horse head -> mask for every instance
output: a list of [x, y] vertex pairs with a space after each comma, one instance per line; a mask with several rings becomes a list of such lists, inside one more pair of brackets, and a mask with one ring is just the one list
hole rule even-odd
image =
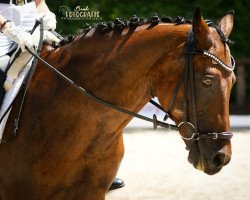
[[[171, 65], [175, 65], [181, 73], [173, 74], [173, 79], [172, 84], [178, 85], [178, 82], [174, 83], [178, 78], [174, 79], [174, 77], [182, 77], [178, 89], [171, 88], [170, 95], [163, 92], [158, 92], [157, 96], [161, 104], [165, 106], [172, 104], [169, 108], [169, 114], [179, 126], [180, 133], [189, 150], [188, 161], [197, 169], [201, 170], [210, 175], [214, 174], [220, 171], [222, 167], [229, 163], [231, 156], [231, 144], [230, 140], [232, 135], [230, 131], [229, 112], [229, 101], [231, 89], [235, 81], [235, 76], [233, 72], [232, 59], [228, 43], [228, 37], [232, 30], [233, 26], [233, 12], [228, 13], [222, 17], [217, 25], [209, 26], [209, 22], [203, 19], [199, 8], [196, 8], [193, 19], [192, 28], [185, 43], [177, 48], [172, 55], [176, 58], [171, 60]], [[165, 85], [161, 79], [159, 87], [170, 87]], [[169, 72], [163, 76], [170, 77]], [[230, 137], [224, 137], [226, 132]], [[190, 42], [194, 45], [190, 47]], [[176, 97], [172, 98], [173, 94]]]

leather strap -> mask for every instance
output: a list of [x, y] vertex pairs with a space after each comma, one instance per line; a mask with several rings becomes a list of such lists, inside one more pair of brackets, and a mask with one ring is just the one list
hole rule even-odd
[[228, 140], [232, 138], [233, 137], [233, 133], [230, 131], [225, 131], [227, 132], [213, 133], [208, 133], [198, 134], [199, 138], [208, 139], [221, 139]]
[[[194, 127], [195, 134], [196, 133], [198, 132], [197, 121], [197, 117], [196, 112], [197, 114], [196, 107], [195, 82], [193, 62], [193, 54], [186, 54], [188, 57], [188, 66], [187, 66], [189, 69], [189, 81], [191, 98], [192, 114], [192, 119]], [[193, 30], [191, 30], [189, 35], [191, 44], [188, 50], [188, 52], [190, 51], [194, 51], [192, 50], [195, 49], [195, 42]]]
[[168, 105], [167, 112], [169, 115], [170, 116], [172, 115], [170, 114], [173, 106], [174, 101], [176, 97], [181, 86], [184, 79], [184, 71], [178, 81], [178, 83], [177, 83], [174, 91], [172, 96], [171, 97], [170, 101]]

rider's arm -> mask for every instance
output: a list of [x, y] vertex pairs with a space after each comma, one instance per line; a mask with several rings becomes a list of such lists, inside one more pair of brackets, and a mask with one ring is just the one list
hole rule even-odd
[[5, 19], [4, 17], [0, 15], [0, 26], [1, 32], [12, 40], [14, 41], [21, 46], [22, 51], [25, 51], [25, 46], [29, 47], [27, 48], [31, 48], [36, 44], [34, 44], [32, 36], [28, 33], [23, 30], [16, 27], [13, 22], [10, 21]]
[[43, 17], [44, 25], [45, 30], [52, 30], [50, 29], [55, 30], [56, 28], [56, 18], [55, 14], [50, 11], [45, 1], [46, 0], [34, 0], [36, 4], [38, 13], [38, 18], [39, 18]]
[[[21, 46], [22, 51], [25, 51], [25, 45], [29, 48], [31, 48], [36, 45], [32, 36], [24, 30], [21, 28], [16, 27], [14, 23], [12, 22], [7, 22], [5, 18], [4, 17], [0, 15], [0, 26], [2, 33]], [[55, 30], [56, 26], [56, 19], [54, 13], [50, 12], [46, 4], [45, 0], [35, 0], [35, 2], [37, 6], [38, 11], [40, 14], [39, 18], [43, 17], [44, 25], [45, 30]], [[50, 41], [50, 43], [54, 42], [58, 44], [60, 40], [57, 38], [52, 34], [48, 32], [44, 37], [46, 41]], [[6, 19], [10, 21], [12, 20], [10, 19]]]
[[[38, 13], [51, 13], [45, 1], [46, 0], [34, 0], [36, 4]], [[4, 30], [6, 28], [10, 28], [11, 24], [12, 23], [8, 22], [7, 21], [4, 17], [0, 15], [0, 27]], [[2, 31], [1, 29], [0, 31]]]

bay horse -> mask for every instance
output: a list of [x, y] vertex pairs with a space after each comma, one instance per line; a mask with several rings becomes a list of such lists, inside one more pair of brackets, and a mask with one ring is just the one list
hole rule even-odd
[[[193, 67], [195, 77], [193, 82], [196, 96], [197, 130], [200, 134], [226, 132], [230, 131], [229, 116], [229, 97], [232, 86], [235, 81], [234, 72], [223, 69], [222, 64], [231, 66], [230, 52], [229, 47], [223, 38], [227, 38], [233, 29], [233, 12], [228, 13], [221, 18], [217, 26], [209, 26], [202, 17], [200, 9], [196, 7], [192, 23], [185, 23], [181, 18], [180, 23], [160, 22], [146, 23], [135, 27], [133, 23], [124, 29], [120, 26], [111, 31], [95, 28], [78, 35], [72, 42], [58, 48], [44, 45], [41, 57], [65, 75], [94, 95], [106, 101], [131, 111], [137, 112], [153, 97], [158, 97], [161, 106], [167, 109], [179, 78], [183, 74], [186, 58], [185, 46], [191, 30], [193, 30], [196, 49], [202, 49], [206, 52], [210, 52], [209, 56], [194, 54], [191, 63]], [[132, 117], [116, 111], [102, 105], [83, 95], [46, 68], [44, 64], [39, 62], [28, 90], [22, 113], [18, 135], [15, 139], [7, 144], [0, 144], [0, 191], [1, 199], [34, 199], [38, 200], [51, 199], [71, 199], [104, 200], [107, 191], [116, 175], [124, 154], [123, 137], [123, 128], [128, 124]], [[184, 141], [190, 150], [188, 160], [194, 167], [212, 175], [218, 172], [231, 160], [231, 144], [229, 139], [213, 138], [194, 138]], [[181, 84], [172, 103], [170, 114], [176, 124], [179, 124], [180, 133], [183, 138], [190, 138], [193, 134], [194, 117], [188, 113], [188, 123], [182, 123], [185, 112], [192, 113], [191, 104], [187, 104], [187, 111], [184, 110], [183, 103], [185, 98], [188, 102], [192, 102], [192, 91], [186, 91], [185, 97], [185, 84]], [[18, 109], [19, 98], [14, 105], [6, 126], [3, 139], [11, 135], [13, 131], [13, 125]]]

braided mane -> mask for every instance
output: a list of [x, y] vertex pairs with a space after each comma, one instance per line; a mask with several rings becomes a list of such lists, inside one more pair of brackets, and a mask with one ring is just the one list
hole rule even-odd
[[[160, 22], [165, 23], [174, 23], [175, 25], [186, 24], [192, 24], [192, 20], [186, 19], [184, 17], [178, 16], [177, 17], [173, 19], [172, 17], [166, 16], [161, 17], [156, 13], [154, 13], [150, 19], [142, 18], [140, 18], [135, 15], [134, 15], [129, 19], [131, 20], [124, 20], [124, 21], [119, 18], [117, 18], [112, 22], [102, 22], [98, 24], [93, 26], [93, 27], [87, 23], [83, 26], [83, 30], [82, 28], [81, 34], [87, 34], [90, 30], [95, 29], [95, 32], [103, 33], [104, 34], [112, 32], [122, 32], [125, 28], [135, 29], [139, 26], [147, 24], [150, 24], [151, 26], [155, 26], [159, 24]], [[216, 28], [216, 29], [220, 36], [223, 42], [229, 44], [229, 45], [234, 43], [226, 37], [222, 32], [219, 27], [218, 27], [210, 20], [206, 20], [209, 27], [210, 26]], [[59, 46], [63, 46], [63, 45], [71, 43], [74, 40], [75, 36], [71, 35], [66, 38], [60, 42]], [[54, 47], [59, 47], [55, 45], [54, 45]]]

